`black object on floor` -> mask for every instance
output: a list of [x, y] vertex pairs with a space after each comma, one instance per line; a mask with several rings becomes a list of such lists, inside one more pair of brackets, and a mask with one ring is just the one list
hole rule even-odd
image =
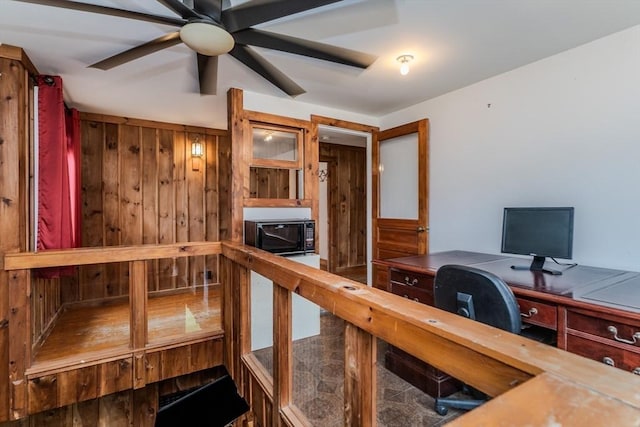
[[239, 395], [235, 384], [229, 375], [225, 375], [215, 381], [204, 386], [166, 396], [161, 399], [156, 419], [155, 427], [164, 427], [186, 425], [192, 427], [224, 427], [249, 410], [249, 406], [245, 399]]

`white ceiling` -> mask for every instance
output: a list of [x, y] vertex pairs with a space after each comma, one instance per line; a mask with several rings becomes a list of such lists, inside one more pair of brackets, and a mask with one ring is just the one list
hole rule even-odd
[[[306, 90], [297, 100], [378, 117], [630, 27], [640, 24], [640, 0], [346, 0], [266, 24], [259, 28], [357, 50], [378, 56], [377, 60], [367, 71], [298, 56], [259, 49], [260, 53]], [[85, 111], [226, 129], [226, 91], [231, 87], [276, 97], [288, 97], [228, 54], [219, 59], [218, 96], [198, 95], [195, 56], [183, 43], [107, 71], [85, 68], [91, 64], [178, 28], [170, 26], [6, 0], [0, 0], [0, 43], [22, 47], [41, 73], [62, 76], [67, 104]], [[154, 0], [82, 0], [84, 2], [175, 17], [174, 13]], [[406, 53], [416, 56], [408, 76], [400, 76], [396, 57]]]

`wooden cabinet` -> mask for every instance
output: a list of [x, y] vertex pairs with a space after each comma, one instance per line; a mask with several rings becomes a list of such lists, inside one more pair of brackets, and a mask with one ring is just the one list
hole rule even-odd
[[567, 337], [567, 351], [574, 353], [593, 360], [599, 361], [608, 365], [629, 371], [640, 376], [640, 354], [638, 353], [629, 351], [619, 347], [615, 347], [586, 337], [569, 334]]
[[418, 302], [429, 305], [434, 305], [433, 292], [433, 276], [395, 269], [391, 269], [389, 275], [389, 290], [393, 293]]
[[458, 380], [426, 363], [395, 347], [389, 345], [389, 349], [385, 357], [385, 368], [394, 373], [419, 389], [433, 397], [442, 397], [447, 396], [461, 389], [461, 384]]
[[566, 332], [567, 350], [591, 359], [640, 375], [640, 323], [631, 319], [626, 319], [602, 313], [598, 313], [573, 309], [568, 309], [567, 314], [567, 327]]
[[[392, 372], [426, 393], [434, 397], [441, 397], [446, 396], [460, 389], [460, 383], [456, 379], [407, 353], [393, 346], [390, 346], [385, 356], [385, 367]], [[394, 268], [390, 268], [389, 273], [389, 292], [428, 305], [434, 305], [434, 296], [433, 292], [434, 276], [427, 274], [423, 274]]]
[[[429, 305], [434, 305], [433, 283], [436, 272], [442, 265], [451, 264], [469, 265], [489, 271], [504, 279], [516, 296], [523, 322], [534, 327], [527, 330], [539, 340], [544, 336], [540, 332], [548, 332], [542, 341], [579, 355], [640, 375], [640, 305], [640, 273], [576, 265], [559, 276], [536, 275], [529, 271], [516, 271], [510, 268], [518, 259], [495, 255], [461, 251], [449, 251], [427, 255], [374, 261], [380, 271], [388, 273], [388, 290], [393, 293]], [[398, 375], [433, 396], [441, 396], [451, 391], [442, 384], [456, 385], [455, 380], [427, 365], [410, 355], [392, 347], [386, 355], [385, 366]]]
[[523, 322], [530, 324], [535, 325], [554, 330], [557, 330], [557, 306], [535, 300], [522, 298], [517, 298], [518, 303]]

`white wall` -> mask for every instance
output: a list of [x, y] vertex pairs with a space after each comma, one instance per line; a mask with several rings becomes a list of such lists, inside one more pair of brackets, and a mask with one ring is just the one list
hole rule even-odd
[[[273, 282], [260, 274], [251, 271], [251, 347], [252, 351], [272, 346], [273, 342]], [[292, 333], [293, 341], [320, 334], [320, 307], [314, 303], [294, 293], [292, 297]], [[315, 254], [289, 256], [288, 259], [319, 269], [320, 261], [320, 256]]]
[[425, 117], [430, 119], [430, 251], [460, 249], [499, 253], [503, 206], [575, 206], [574, 260], [581, 264], [640, 270], [640, 103], [640, 25], [384, 117], [380, 121], [380, 128], [384, 129]]
[[305, 120], [310, 120], [311, 114], [345, 120], [368, 125], [376, 126], [379, 118], [338, 109], [305, 103], [289, 98], [281, 98], [244, 91], [243, 94], [243, 105], [244, 109], [254, 111], [265, 112], [277, 115]]

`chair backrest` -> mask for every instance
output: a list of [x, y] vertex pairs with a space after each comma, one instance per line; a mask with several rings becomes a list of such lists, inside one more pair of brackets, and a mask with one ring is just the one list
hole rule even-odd
[[492, 273], [473, 267], [449, 264], [439, 268], [435, 276], [434, 293], [435, 307], [468, 317], [480, 322], [520, 335], [521, 325], [520, 311], [515, 297], [512, 291], [502, 279]]

